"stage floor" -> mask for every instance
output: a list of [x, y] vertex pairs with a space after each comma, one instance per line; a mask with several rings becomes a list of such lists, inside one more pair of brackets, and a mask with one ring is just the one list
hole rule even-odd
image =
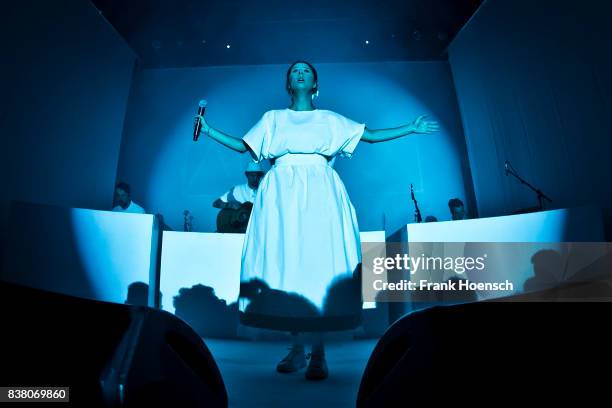
[[328, 379], [319, 382], [307, 381], [304, 377], [305, 370], [290, 374], [278, 374], [275, 369], [276, 365], [287, 353], [288, 343], [274, 341], [252, 341], [205, 339], [207, 345], [217, 362], [227, 389], [230, 407], [289, 407], [293, 408], [308, 407], [354, 407], [361, 378], [369, 357], [376, 344], [377, 339], [328, 342], [326, 346], [326, 356], [330, 374]]

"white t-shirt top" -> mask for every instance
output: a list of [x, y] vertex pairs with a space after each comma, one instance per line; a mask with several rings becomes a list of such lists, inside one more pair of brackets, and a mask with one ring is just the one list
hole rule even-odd
[[132, 201], [128, 207], [124, 209], [120, 206], [118, 206], [114, 207], [112, 211], [116, 212], [135, 213], [144, 214], [146, 213], [143, 208]]
[[243, 137], [244, 142], [248, 145], [257, 162], [267, 159], [274, 159], [288, 153], [298, 153], [306, 154], [315, 153], [331, 158], [337, 156], [351, 157], [355, 148], [364, 132], [365, 124], [361, 124], [329, 110], [295, 111], [288, 109], [274, 110], [266, 112], [256, 125]]
[[256, 189], [251, 189], [248, 185], [248, 183], [244, 183], [246, 184], [236, 185], [230, 190], [223, 194], [219, 199], [224, 202], [228, 204], [229, 195], [231, 192], [236, 201], [242, 204], [246, 202], [253, 203], [256, 195], [257, 191]]

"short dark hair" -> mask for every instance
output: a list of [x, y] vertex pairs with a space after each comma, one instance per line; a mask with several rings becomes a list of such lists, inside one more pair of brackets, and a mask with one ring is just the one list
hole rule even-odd
[[129, 184], [125, 182], [118, 182], [115, 188], [118, 189], [120, 189], [124, 191], [128, 194], [131, 194], [131, 189]]
[[317, 86], [313, 87], [312, 93], [316, 93], [318, 89], [318, 74], [316, 70], [312, 64], [306, 61], [302, 60], [298, 60], [298, 61], [293, 62], [289, 67], [286, 74], [286, 85], [285, 83], [286, 91], [290, 94], [291, 94], [290, 87], [290, 83], [289, 79], [291, 71], [294, 66], [299, 63], [303, 63], [309, 66], [313, 73], [316, 85]]
[[461, 207], [464, 207], [464, 203], [458, 198], [453, 198], [449, 200], [448, 205], [449, 208], [452, 212], [453, 208]]

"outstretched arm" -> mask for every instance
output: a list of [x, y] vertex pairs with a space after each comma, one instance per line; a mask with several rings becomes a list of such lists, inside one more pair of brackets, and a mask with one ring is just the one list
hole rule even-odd
[[240, 208], [241, 204], [237, 201], [231, 201], [225, 202], [219, 198], [218, 198], [212, 203], [213, 207], [221, 209], [229, 208], [232, 209], [236, 209]]
[[[213, 203], [213, 207], [221, 209], [229, 208], [232, 209], [238, 209], [241, 207], [242, 203], [238, 201], [235, 197], [233, 193], [234, 193], [235, 186], [222, 196], [216, 199]], [[224, 196], [227, 201], [223, 200]]]
[[380, 129], [371, 129], [365, 128], [361, 140], [370, 143], [382, 142], [415, 133], [416, 134], [429, 134], [439, 130], [439, 126], [437, 122], [433, 121], [427, 121], [424, 119], [427, 115], [422, 115], [409, 124], [394, 128]]
[[202, 132], [218, 142], [231, 149], [243, 153], [248, 150], [244, 143], [241, 139], [231, 136], [219, 130], [212, 128], [205, 120], [203, 116], [196, 116], [196, 120], [200, 118], [202, 125]]

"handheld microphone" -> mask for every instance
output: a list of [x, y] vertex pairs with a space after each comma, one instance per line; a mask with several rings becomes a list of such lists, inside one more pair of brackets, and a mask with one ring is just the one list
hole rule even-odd
[[[198, 117], [195, 122], [193, 135], [193, 139], [194, 141], [198, 141], [199, 136], [202, 126], [202, 122], [200, 118]], [[198, 108], [198, 116], [203, 116], [207, 105], [207, 101], [203, 99], [199, 101]]]

